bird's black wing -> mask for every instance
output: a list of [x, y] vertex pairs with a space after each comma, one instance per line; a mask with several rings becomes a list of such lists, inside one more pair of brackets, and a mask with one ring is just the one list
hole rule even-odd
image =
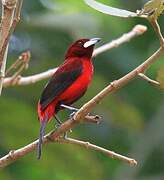
[[82, 72], [82, 64], [79, 60], [73, 59], [74, 60], [65, 63], [59, 67], [45, 87], [45, 88], [42, 93], [40, 100], [41, 110], [44, 110], [53, 100], [67, 89], [81, 74]]

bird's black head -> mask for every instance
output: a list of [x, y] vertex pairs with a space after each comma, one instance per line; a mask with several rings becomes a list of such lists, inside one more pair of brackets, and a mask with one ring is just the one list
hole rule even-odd
[[91, 58], [95, 44], [100, 41], [100, 38], [94, 38], [90, 39], [80, 39], [75, 42], [71, 45], [67, 51], [65, 58], [68, 59], [66, 58], [73, 57], [84, 57]]

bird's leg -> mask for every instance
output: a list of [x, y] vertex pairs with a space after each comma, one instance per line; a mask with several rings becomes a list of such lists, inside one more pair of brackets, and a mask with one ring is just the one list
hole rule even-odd
[[74, 107], [62, 104], [60, 106], [69, 110], [70, 112], [71, 110], [70, 118], [72, 119], [74, 115], [79, 109]]
[[74, 107], [63, 104], [60, 105], [60, 106], [65, 108], [69, 110], [69, 111], [76, 112], [80, 109]]
[[[58, 116], [56, 115], [54, 115], [55, 120], [56, 118], [57, 124], [54, 126], [57, 128], [61, 126], [62, 122]], [[63, 136], [64, 139], [68, 138], [67, 137], [67, 132], [65, 132]], [[69, 132], [72, 132], [71, 128]]]
[[57, 124], [55, 126], [56, 128], [61, 127], [59, 126], [63, 123], [62, 122], [58, 116], [56, 115], [54, 115], [55, 120], [56, 118]]
[[[70, 112], [71, 110], [71, 114], [69, 115], [72, 120], [74, 115], [79, 109], [74, 107], [63, 104], [60, 105], [60, 106], [69, 110]], [[87, 114], [90, 115], [90, 113]]]
[[63, 137], [65, 139], [69, 138], [68, 137], [68, 133], [66, 132], [68, 131], [64, 132]]

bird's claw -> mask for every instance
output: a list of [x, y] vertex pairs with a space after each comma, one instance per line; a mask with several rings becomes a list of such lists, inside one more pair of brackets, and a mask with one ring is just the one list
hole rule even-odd
[[66, 131], [63, 136], [64, 139], [67, 139], [68, 138], [67, 133]]
[[[68, 131], [66, 131], [63, 136], [64, 139], [67, 139], [68, 137]], [[70, 134], [72, 131], [72, 129], [69, 129]]]
[[62, 125], [58, 123], [56, 124], [55, 125], [56, 130], [57, 129]]
[[[68, 138], [68, 131], [66, 131], [65, 133], [64, 131], [63, 138], [66, 139]], [[70, 134], [72, 131], [72, 129], [69, 129]]]
[[74, 116], [77, 111], [73, 111], [69, 116], [70, 119], [74, 120]]

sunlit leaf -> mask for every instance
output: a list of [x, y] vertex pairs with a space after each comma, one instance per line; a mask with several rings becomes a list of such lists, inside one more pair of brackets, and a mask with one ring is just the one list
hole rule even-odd
[[125, 17], [123, 18], [131, 17], [135, 17], [138, 15], [134, 12], [133, 12], [125, 10], [112, 7], [105, 5], [101, 3], [97, 2], [93, 0], [84, 0], [86, 4], [100, 12], [114, 16]]
[[152, 17], [156, 19], [163, 13], [164, 9], [164, 0], [152, 0], [150, 1], [149, 1], [145, 4], [143, 9], [138, 13], [141, 15], [146, 15], [150, 17]]
[[160, 68], [158, 72], [157, 79], [157, 80], [160, 84], [160, 88], [164, 90], [164, 66]]

